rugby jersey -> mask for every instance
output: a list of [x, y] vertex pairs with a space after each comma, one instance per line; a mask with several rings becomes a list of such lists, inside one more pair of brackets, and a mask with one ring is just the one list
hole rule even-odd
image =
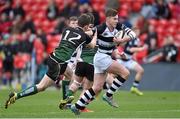
[[98, 48], [98, 52], [103, 53], [110, 55], [111, 55], [111, 54], [116, 47], [116, 45], [113, 41], [113, 39], [115, 35], [116, 33], [117, 35], [117, 32], [121, 30], [125, 30], [125, 31], [130, 38], [132, 38], [134, 37], [130, 34], [129, 34], [132, 30], [125, 26], [124, 24], [118, 23], [116, 27], [113, 31], [110, 31], [106, 24], [107, 23], [102, 23], [102, 24], [97, 26], [96, 29], [97, 27], [97, 39], [98, 43], [97, 41], [99, 47]]
[[128, 59], [132, 58], [132, 56], [134, 53], [130, 51], [130, 48], [137, 47], [139, 47], [139, 42], [140, 42], [139, 38], [134, 38], [136, 39], [133, 39], [129, 41], [125, 44], [124, 51]]

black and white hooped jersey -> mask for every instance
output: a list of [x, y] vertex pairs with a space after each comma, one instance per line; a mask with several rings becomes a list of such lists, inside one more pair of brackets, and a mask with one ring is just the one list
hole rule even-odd
[[130, 50], [130, 48], [135, 47], [139, 47], [139, 42], [140, 42], [139, 38], [134, 38], [136, 39], [133, 39], [129, 41], [125, 44], [124, 51], [127, 55], [133, 55], [133, 54]]
[[125, 24], [118, 23], [116, 27], [113, 31], [110, 31], [106, 24], [107, 23], [103, 23], [100, 25], [96, 26], [97, 30], [97, 39], [98, 43], [97, 41], [99, 47], [98, 48], [98, 52], [103, 53], [110, 55], [111, 55], [112, 51], [115, 49], [116, 45], [113, 41], [113, 39], [116, 33], [119, 31], [124, 29], [127, 34], [131, 31], [133, 31], [124, 25]]

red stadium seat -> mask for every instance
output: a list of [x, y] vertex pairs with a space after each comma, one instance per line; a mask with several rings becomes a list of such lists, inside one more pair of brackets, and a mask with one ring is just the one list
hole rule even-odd
[[167, 20], [163, 19], [162, 19], [158, 21], [158, 26], [166, 28], [168, 25], [169, 24]]
[[126, 10], [120, 10], [118, 14], [119, 14], [120, 17], [128, 17], [128, 11]]
[[123, 4], [120, 6], [120, 10], [130, 11], [130, 7], [128, 6], [131, 4]]
[[100, 17], [100, 21], [103, 22], [105, 19], [105, 15], [103, 11], [102, 11], [99, 13]]
[[43, 44], [40, 39], [35, 39], [34, 42], [34, 46], [36, 54], [36, 60], [37, 64], [41, 64], [42, 63], [44, 59], [44, 54], [43, 56], [45, 49], [45, 48]]
[[151, 4], [154, 3], [155, 0], [145, 0], [144, 2]]
[[58, 46], [61, 40], [61, 35], [53, 35], [55, 36], [51, 35], [48, 35], [47, 38], [47, 45], [48, 43], [47, 49], [46, 49], [48, 53], [51, 53], [54, 49], [54, 48]]
[[134, 2], [130, 5], [132, 5], [131, 8], [132, 11], [137, 13], [138, 11], [139, 13], [142, 7], [142, 4], [140, 0], [140, 2], [136, 1], [137, 2]]
[[167, 31], [167, 35], [170, 34], [170, 35], [175, 36], [177, 32], [176, 33], [177, 29], [175, 27], [171, 26], [172, 27], [168, 27]]
[[15, 68], [18, 69], [24, 69], [25, 68], [27, 63], [30, 59], [29, 55], [18, 53], [20, 54], [15, 55], [14, 58], [14, 63], [13, 63]]
[[158, 48], [161, 48], [162, 47], [164, 42], [164, 37], [166, 36], [158, 34], [158, 38], [157, 42]]
[[178, 22], [180, 22], [176, 19], [171, 19], [169, 22], [169, 26], [171, 26], [177, 28], [178, 28]]
[[137, 62], [142, 63], [143, 63], [143, 57], [144, 59], [147, 55], [147, 50], [143, 50], [143, 51], [136, 53], [135, 57], [133, 58], [135, 58]]
[[147, 39], [147, 34], [145, 33], [141, 35], [140, 34], [139, 40], [140, 38], [141, 43], [144, 44], [146, 39]]
[[93, 10], [95, 10], [99, 12], [100, 10], [99, 4], [96, 3], [91, 6], [95, 9]]
[[[177, 46], [180, 46], [180, 33], [178, 35], [177, 33], [174, 37], [175, 43]], [[179, 52], [180, 52], [180, 51], [179, 50]]]
[[148, 23], [156, 27], [158, 25], [158, 21], [155, 19], [151, 19], [147, 21], [150, 22]]
[[157, 26], [159, 27], [155, 27], [156, 32], [160, 35], [165, 35], [165, 31], [167, 31], [163, 29], [165, 28], [161, 26]]

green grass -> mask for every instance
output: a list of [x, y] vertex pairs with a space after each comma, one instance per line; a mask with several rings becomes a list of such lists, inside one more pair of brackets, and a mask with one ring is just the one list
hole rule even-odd
[[[164, 118], [162, 117], [171, 118], [180, 118], [180, 93], [178, 92], [155, 92], [157, 91], [152, 92], [146, 91], [144, 92], [145, 96], [138, 96], [134, 95], [127, 91], [118, 91], [120, 92], [116, 93], [115, 98], [118, 102], [120, 106], [120, 107], [116, 109], [111, 107], [104, 102], [102, 100], [100, 95], [98, 99], [91, 103], [88, 107], [89, 108], [95, 111], [96, 112], [90, 113], [81, 113], [80, 118], [135, 118]], [[4, 109], [4, 103], [6, 99], [9, 92], [10, 91], [4, 90], [0, 90], [0, 118], [10, 118], [14, 117], [18, 118], [22, 117], [25, 118], [36, 118], [75, 118], [76, 116], [69, 110], [59, 110], [58, 108], [58, 104], [60, 96], [60, 91], [55, 90], [53, 91], [48, 90], [44, 92], [34, 96], [23, 98], [25, 99], [19, 99], [15, 104], [10, 106], [8, 109]]]

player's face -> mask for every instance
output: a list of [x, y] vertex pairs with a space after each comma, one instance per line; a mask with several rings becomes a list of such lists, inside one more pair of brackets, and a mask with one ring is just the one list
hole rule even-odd
[[85, 25], [87, 26], [84, 26], [84, 31], [89, 31], [90, 30], [89, 25]]
[[117, 15], [113, 17], [109, 17], [109, 24], [113, 27], [115, 28], [118, 22], [118, 15]]
[[91, 31], [94, 26], [94, 24], [89, 24], [89, 28]]
[[78, 26], [77, 25], [78, 21], [70, 21], [69, 23], [69, 27], [70, 27], [74, 28]]

